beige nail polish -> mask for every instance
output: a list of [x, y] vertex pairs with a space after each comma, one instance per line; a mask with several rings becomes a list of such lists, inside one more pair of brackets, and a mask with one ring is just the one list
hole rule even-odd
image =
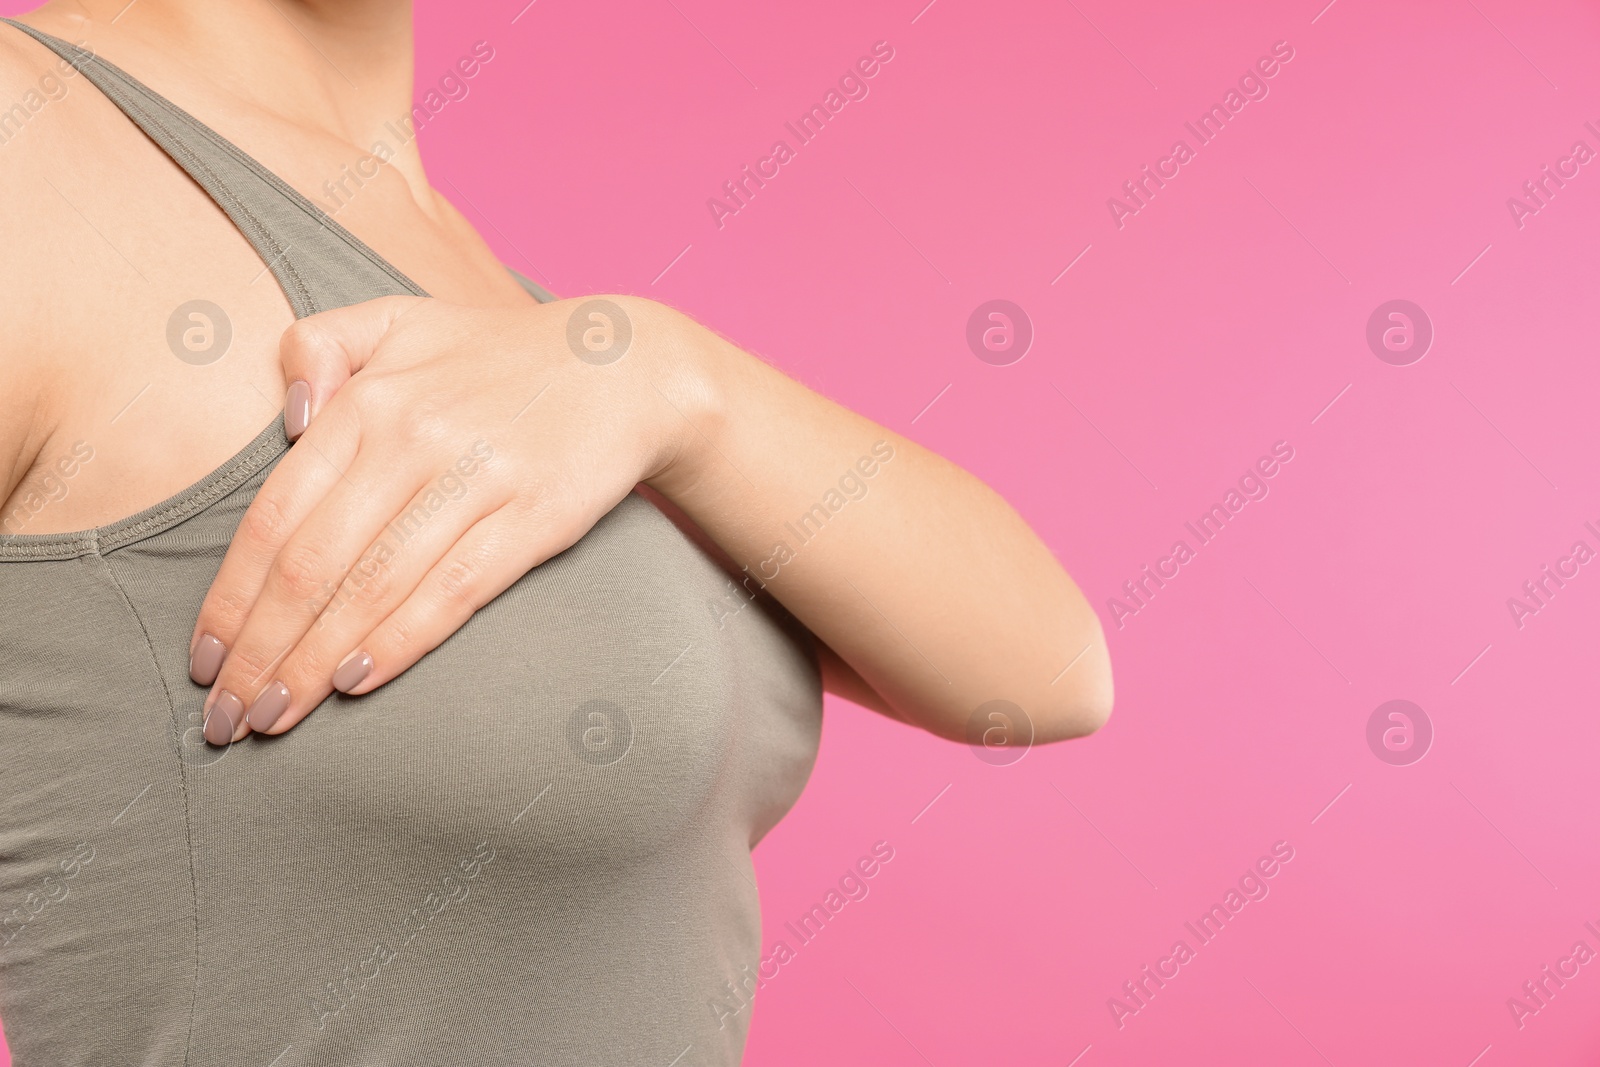
[[311, 393], [307, 382], [300, 380], [296, 380], [290, 384], [287, 391], [284, 412], [285, 434], [292, 441], [303, 434], [308, 427], [311, 415]]
[[214, 683], [226, 656], [227, 649], [220, 640], [208, 633], [203, 633], [197, 641], [191, 653], [189, 669], [191, 680], [200, 686], [209, 686]]
[[332, 680], [334, 687], [342, 693], [347, 693], [361, 683], [370, 673], [374, 665], [373, 657], [368, 652], [358, 651], [350, 654], [338, 667]]
[[253, 730], [264, 733], [272, 727], [288, 708], [291, 702], [291, 695], [289, 689], [283, 682], [275, 680], [256, 699], [249, 708], [247, 719], [249, 725]]
[[226, 745], [230, 743], [244, 715], [245, 710], [242, 701], [237, 696], [226, 690], [222, 690], [217, 695], [204, 719], [203, 732], [206, 741], [214, 745]]

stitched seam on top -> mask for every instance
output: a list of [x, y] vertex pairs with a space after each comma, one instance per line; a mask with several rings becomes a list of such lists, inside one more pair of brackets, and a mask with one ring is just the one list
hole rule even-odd
[[73, 551], [73, 558], [115, 550], [169, 527], [212, 505], [237, 489], [288, 446], [287, 442], [270, 435], [266, 440], [238, 456], [226, 466], [213, 473], [202, 487], [132, 525], [97, 528], [82, 535], [51, 542], [20, 545], [0, 543], [0, 559], [46, 557], [65, 551]]
[[121, 597], [143, 636], [153, 670], [160, 682], [169, 707], [169, 722], [174, 731], [175, 762], [180, 793], [183, 799], [185, 840], [191, 886], [191, 911], [194, 933], [194, 964], [191, 983], [191, 1007], [185, 1045], [185, 1067], [190, 1063], [197, 1010], [200, 957], [200, 930], [197, 875], [195, 871], [194, 844], [191, 822], [192, 813], [184, 770], [182, 750], [182, 734], [176, 730], [178, 724], [176, 703], [158, 660], [145, 622], [118, 578], [109, 560], [96, 553], [96, 557], [113, 587]]
[[100, 550], [113, 551], [177, 523], [205, 509], [230, 494], [260, 471], [261, 467], [287, 448], [286, 442], [270, 437], [243, 456], [215, 482], [132, 526], [115, 530], [112, 535], [97, 538]]
[[64, 551], [72, 553], [69, 558], [77, 558], [94, 551], [97, 544], [96, 531], [88, 531], [78, 536], [50, 542], [32, 542], [22, 545], [12, 544], [6, 541], [0, 541], [0, 559], [24, 559], [38, 557], [49, 557]]

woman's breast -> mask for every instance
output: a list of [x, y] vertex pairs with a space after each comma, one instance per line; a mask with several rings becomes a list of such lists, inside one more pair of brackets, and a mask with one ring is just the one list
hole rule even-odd
[[576, 853], [627, 863], [648, 855], [705, 818], [749, 817], [761, 823], [773, 801], [748, 775], [752, 763], [793, 783], [810, 765], [817, 697], [808, 651], [797, 627], [757, 607], [733, 617], [712, 608], [735, 592], [733, 583], [648, 502], [631, 495], [573, 548], [527, 575], [436, 650], [391, 683], [363, 697], [334, 696], [297, 728], [278, 738], [254, 737], [217, 756], [199, 780], [201, 803], [211, 790], [247, 790], [271, 797], [299, 825], [335, 825], [341, 842], [376, 834], [390, 847], [440, 847], [512, 828], [540, 862], [558, 863]]
[[[353, 698], [336, 694], [294, 729], [278, 737], [252, 736], [227, 750], [207, 747], [196, 728], [185, 729], [181, 746], [197, 808], [244, 806], [263, 833], [323, 837], [339, 850], [367, 841], [377, 848], [468, 850], [495, 831], [513, 833], [531, 862], [559, 864], [577, 854], [624, 864], [640, 861], [704, 821], [748, 820], [756, 835], [793, 802], [815, 756], [820, 697], [812, 653], [803, 629], [777, 607], [755, 602], [648, 501], [631, 494], [572, 548], [526, 575], [410, 670], [371, 694]], [[164, 672], [196, 727], [205, 692], [167, 666]], [[152, 544], [112, 557], [111, 568], [158, 570], [163, 545]], [[226, 527], [248, 493], [201, 519]]]

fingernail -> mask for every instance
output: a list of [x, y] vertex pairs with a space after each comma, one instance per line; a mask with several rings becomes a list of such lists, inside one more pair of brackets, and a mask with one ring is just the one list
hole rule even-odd
[[203, 735], [210, 744], [220, 746], [229, 744], [244, 714], [244, 706], [239, 698], [227, 690], [222, 690], [218, 694], [205, 718], [203, 725]]
[[286, 711], [291, 701], [291, 695], [287, 686], [280, 681], [274, 681], [260, 694], [248, 710], [247, 721], [252, 729], [259, 732], [266, 732]]
[[350, 653], [337, 669], [332, 680], [335, 688], [346, 695], [369, 675], [374, 665], [374, 660], [369, 653], [362, 651]]
[[209, 686], [214, 683], [226, 654], [226, 648], [220, 640], [208, 633], [203, 633], [197, 641], [191, 653], [189, 672], [192, 681], [201, 686]]
[[307, 429], [311, 415], [311, 393], [308, 383], [297, 379], [288, 386], [285, 404], [284, 415], [286, 436], [291, 440], [297, 439]]

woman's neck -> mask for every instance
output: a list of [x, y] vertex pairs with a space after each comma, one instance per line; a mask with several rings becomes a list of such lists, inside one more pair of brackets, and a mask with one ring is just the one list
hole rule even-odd
[[385, 126], [411, 109], [413, 48], [410, 0], [52, 0], [19, 20], [85, 46], [159, 88], [162, 81], [227, 93], [234, 101], [305, 129], [314, 129], [364, 151], [384, 135]]

